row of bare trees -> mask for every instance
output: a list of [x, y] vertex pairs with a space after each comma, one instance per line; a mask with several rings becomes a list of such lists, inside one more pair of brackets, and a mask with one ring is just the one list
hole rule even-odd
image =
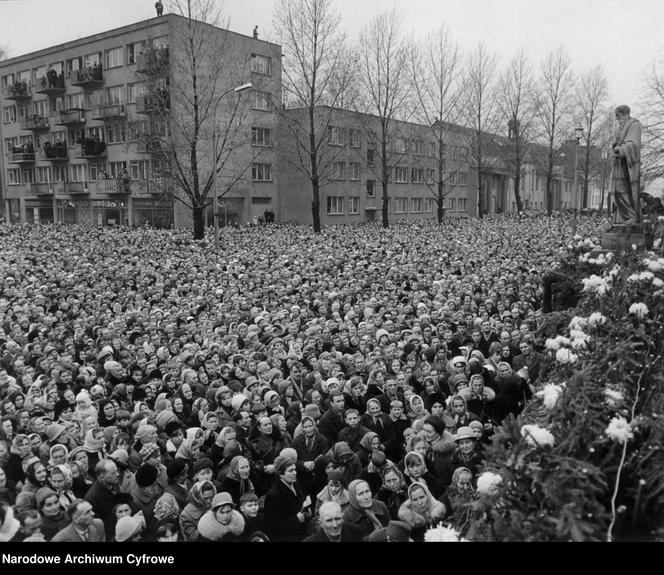
[[[417, 42], [404, 34], [396, 8], [375, 17], [361, 33], [357, 45], [348, 45], [332, 0], [281, 0], [275, 11], [275, 31], [286, 55], [284, 62], [285, 89], [289, 106], [307, 109], [307, 122], [296, 129], [300, 161], [296, 167], [311, 179], [313, 195], [312, 212], [315, 230], [320, 230], [320, 189], [328, 181], [329, 167], [337, 158], [338, 150], [331, 153], [324, 143], [336, 119], [330, 108], [343, 106], [358, 113], [354, 119], [362, 127], [367, 142], [374, 144], [376, 159], [375, 175], [382, 189], [382, 225], [388, 227], [388, 196], [395, 166], [404, 152], [394, 143], [404, 136], [404, 121], [421, 125], [421, 137], [436, 144], [436, 168], [428, 172], [426, 182], [436, 203], [439, 222], [443, 219], [445, 198], [454, 190], [458, 172], [472, 170], [474, 177], [467, 180], [476, 187], [478, 217], [483, 217], [486, 207], [485, 180], [492, 171], [487, 164], [497, 145], [502, 149], [501, 157], [515, 183], [516, 207], [522, 211], [521, 183], [525, 162], [533, 162], [546, 173], [547, 211], [555, 210], [553, 189], [554, 171], [562, 144], [573, 137], [575, 125], [583, 128], [582, 148], [577, 168], [583, 176], [583, 207], [587, 207], [589, 182], [598, 170], [592, 151], [609, 145], [612, 127], [606, 76], [600, 65], [576, 77], [569, 57], [562, 48], [551, 53], [537, 66], [533, 66], [523, 49], [500, 71], [497, 57], [482, 43], [465, 55], [444, 25]], [[445, 153], [445, 144], [461, 142], [469, 152], [466, 160], [454, 164]], [[534, 145], [545, 153], [531, 154]]]
[[[437, 207], [438, 222], [443, 222], [445, 199], [460, 185], [474, 186], [479, 218], [487, 209], [486, 182], [492, 171], [497, 149], [504, 168], [514, 180], [517, 208], [522, 210], [522, 179], [525, 164], [535, 162], [546, 174], [547, 210], [555, 210], [553, 190], [554, 171], [561, 145], [573, 135], [575, 125], [583, 127], [583, 151], [579, 167], [584, 177], [584, 207], [588, 201], [588, 182], [597, 171], [591, 150], [609, 144], [611, 131], [606, 77], [600, 65], [577, 77], [563, 48], [552, 53], [536, 66], [522, 50], [501, 70], [497, 58], [484, 43], [465, 53], [444, 25], [419, 40], [405, 35], [397, 9], [382, 13], [369, 22], [355, 42], [350, 42], [342, 28], [340, 15], [332, 0], [279, 0], [274, 7], [274, 41], [282, 47], [281, 76], [272, 75], [277, 85], [253, 87], [281, 100], [270, 103], [277, 117], [279, 146], [288, 145], [296, 152], [286, 161], [310, 182], [313, 228], [320, 232], [321, 189], [335, 178], [333, 166], [345, 154], [345, 147], [327, 145], [333, 131], [340, 126], [340, 108], [365, 145], [355, 149], [364, 159], [370, 146], [373, 160], [365, 162], [382, 193], [382, 224], [389, 227], [388, 198], [395, 170], [411, 150], [398, 142], [421, 140], [428, 147], [425, 182]], [[223, 25], [215, 0], [170, 0], [169, 9], [185, 17], [177, 31], [168, 85], [174, 109], [164, 111], [162, 133], [158, 139], [184, 203], [193, 211], [195, 238], [204, 237], [205, 211], [211, 204], [214, 189], [222, 197], [241, 182], [251, 179], [252, 166], [266, 150], [248, 145], [253, 137], [250, 121], [252, 94], [239, 96], [232, 88], [254, 80], [249, 64], [233, 42], [205, 24]], [[155, 77], [146, 82], [146, 92], [164, 89]], [[547, 152], [533, 154], [534, 146]]]

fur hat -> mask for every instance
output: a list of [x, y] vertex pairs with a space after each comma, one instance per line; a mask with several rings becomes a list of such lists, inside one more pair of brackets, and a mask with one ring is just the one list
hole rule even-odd
[[115, 528], [115, 540], [118, 542], [124, 542], [129, 540], [141, 530], [142, 525], [138, 520], [130, 516], [126, 516], [119, 519]]
[[193, 470], [195, 474], [202, 470], [206, 469], [210, 469], [214, 472], [214, 465], [213, 461], [208, 458], [201, 458], [194, 463]]
[[158, 470], [153, 465], [143, 463], [138, 469], [135, 474], [135, 478], [136, 484], [140, 487], [147, 487], [153, 485], [157, 479], [159, 474]]
[[240, 408], [248, 399], [245, 395], [241, 394], [238, 394], [232, 397], [231, 404], [232, 408], [237, 412]]
[[185, 470], [186, 466], [186, 462], [181, 459], [175, 459], [169, 463], [167, 467], [167, 478], [172, 479], [178, 476]]
[[58, 495], [55, 491], [48, 487], [41, 487], [36, 491], [35, 496], [36, 505], [38, 510], [39, 510], [44, 501], [49, 497], [53, 495]]
[[114, 461], [118, 467], [125, 469], [128, 467], [129, 461], [129, 457], [128, 453], [125, 449], [119, 448], [121, 449], [116, 449], [113, 453], [109, 455], [109, 459]]

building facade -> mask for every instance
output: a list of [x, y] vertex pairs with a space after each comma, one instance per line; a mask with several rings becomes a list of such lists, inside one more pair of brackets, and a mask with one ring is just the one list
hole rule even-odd
[[[166, 113], [186, 105], [171, 98], [179, 92], [170, 88], [179, 81], [173, 63], [180, 56], [176, 49], [184, 18], [170, 14], [0, 62], [2, 160], [0, 181], [5, 219], [12, 222], [43, 223], [55, 222], [168, 227], [191, 227], [191, 211], [172, 181], [168, 157], [150, 141], [149, 135], [161, 124], [161, 136], [173, 136]], [[272, 108], [280, 100], [281, 52], [277, 45], [199, 23], [219, 35], [246, 64], [240, 76], [254, 87], [247, 121], [259, 130], [247, 130], [246, 141], [235, 154], [234, 163], [244, 163], [243, 176], [222, 188], [219, 213], [226, 213], [226, 221], [246, 222], [267, 207], [276, 210], [276, 187], [273, 151], [260, 148], [269, 138], [274, 115]], [[213, 148], [209, 138], [199, 146], [204, 156]], [[159, 103], [155, 101], [154, 85], [149, 91], [145, 84], [158, 82]]]

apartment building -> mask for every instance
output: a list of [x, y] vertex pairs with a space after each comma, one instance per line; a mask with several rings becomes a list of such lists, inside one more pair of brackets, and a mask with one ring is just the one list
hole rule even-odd
[[[173, 184], [171, 162], [152, 137], [177, 139], [170, 114], [183, 118], [187, 104], [177, 86], [187, 81], [178, 62], [183, 27], [187, 20], [172, 13], [0, 62], [1, 119], [0, 130], [2, 145], [0, 186], [5, 219], [14, 222], [45, 223], [49, 222], [192, 227], [192, 209], [186, 205], [188, 199]], [[250, 85], [248, 113], [244, 116], [246, 141], [240, 143], [224, 166], [240, 170], [242, 177], [233, 177], [231, 186], [220, 171], [221, 195], [227, 220], [245, 222], [269, 209], [277, 209], [276, 177], [270, 135], [276, 123], [273, 107], [280, 102], [281, 48], [274, 44], [200, 23], [194, 25], [219, 38], [233, 51], [233, 60], [240, 63], [235, 75], [223, 80], [227, 83]], [[221, 137], [211, 129], [201, 134], [199, 163], [211, 174], [213, 137]]]
[[[340, 109], [319, 108], [316, 116], [325, 120], [318, 129], [324, 136], [319, 152], [321, 225], [382, 221], [382, 164], [378, 117]], [[437, 217], [438, 150], [435, 134], [429, 126], [393, 120], [390, 129], [386, 162], [390, 167], [388, 191], [388, 212], [390, 221], [432, 219]], [[306, 142], [305, 133], [282, 127], [279, 133], [280, 205], [278, 220], [312, 224], [311, 202], [312, 192], [306, 149], [298, 149], [297, 141]], [[448, 130], [443, 149], [444, 160], [443, 173], [445, 207], [448, 215], [476, 216], [476, 194], [468, 149], [460, 130]], [[289, 126], [307, 126], [307, 110], [293, 109], [282, 112], [282, 123]]]

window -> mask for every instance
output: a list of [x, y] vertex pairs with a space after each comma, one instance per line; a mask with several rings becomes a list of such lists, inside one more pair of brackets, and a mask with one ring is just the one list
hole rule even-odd
[[433, 168], [427, 168], [425, 172], [425, 176], [427, 184], [428, 183], [432, 183], [436, 181], [437, 180], [436, 175], [437, 170]]
[[107, 50], [105, 54], [105, 65], [107, 69], [110, 68], [119, 67], [123, 65], [123, 47], [119, 47], [109, 50]]
[[144, 91], [144, 87], [143, 84], [137, 83], [132, 83], [127, 86], [127, 103], [131, 104], [136, 102], [137, 98], [143, 95]]
[[93, 67], [96, 65], [100, 64], [101, 58], [101, 52], [97, 52], [97, 53], [90, 54], [85, 56], [85, 67]]
[[262, 181], [267, 182], [271, 181], [271, 164], [259, 163], [252, 163], [252, 180], [256, 182], [260, 182]]
[[423, 198], [411, 198], [411, 205], [410, 212], [413, 213], [422, 213], [423, 211]]
[[16, 106], [9, 106], [3, 108], [3, 123], [14, 123], [17, 121]]
[[334, 196], [327, 196], [327, 215], [344, 215], [344, 207], [343, 205], [344, 201], [344, 197]]
[[78, 93], [76, 94], [72, 94], [67, 96], [66, 105], [66, 110], [74, 110], [76, 109], [81, 110], [85, 109], [84, 98], [84, 93]]
[[51, 143], [54, 144], [58, 142], [65, 142], [66, 144], [67, 139], [67, 135], [66, 131], [62, 130], [60, 131], [55, 131], [51, 132]]
[[467, 186], [467, 180], [468, 174], [465, 172], [458, 172], [450, 174], [450, 185], [455, 186]]
[[376, 184], [375, 180], [367, 180], [366, 189], [367, 187], [367, 196], [370, 197], [375, 197], [375, 184]]
[[42, 78], [46, 76], [47, 68], [46, 64], [33, 70], [33, 82], [36, 83]]
[[408, 198], [394, 198], [395, 206], [394, 213], [407, 213], [408, 202]]
[[342, 161], [332, 162], [331, 169], [331, 180], [345, 180], [345, 162]]
[[425, 145], [423, 141], [419, 140], [415, 140], [414, 142], [413, 140], [413, 154], [417, 156], [424, 156], [425, 150]]
[[77, 58], [73, 58], [66, 61], [66, 70], [67, 74], [71, 73], [73, 71], [78, 70], [82, 68], [82, 58], [80, 57], [75, 57]]
[[360, 177], [360, 163], [356, 162], [350, 162], [349, 164], [348, 179], [354, 181], [359, 181]]
[[447, 207], [446, 209], [450, 211], [456, 211], [455, 208], [456, 199], [454, 198], [449, 198], [445, 201], [447, 202]]
[[49, 167], [37, 167], [36, 176], [38, 184], [39, 183], [45, 183], [50, 181], [50, 171]]
[[436, 142], [431, 141], [426, 143], [426, 155], [429, 157], [436, 157]]
[[14, 76], [13, 74], [9, 74], [2, 77], [2, 85], [3, 89], [8, 87], [14, 83]]
[[271, 61], [269, 57], [264, 56], [256, 54], [252, 54], [251, 61], [251, 72], [266, 75], [271, 75]]
[[252, 109], [259, 110], [267, 111], [271, 110], [270, 98], [270, 94], [266, 92], [256, 91], [252, 91]]
[[107, 126], [106, 131], [106, 140], [107, 144], [122, 143], [126, 142], [126, 124], [122, 123], [123, 124], [116, 124]]
[[395, 152], [400, 154], [404, 154], [408, 152], [409, 148], [409, 144], [407, 139], [403, 138], [398, 138], [395, 143]]
[[424, 182], [424, 169], [420, 168], [412, 168], [411, 171], [411, 182], [415, 184], [420, 184]]
[[109, 165], [109, 175], [113, 178], [119, 178], [124, 168], [126, 170], [126, 162], [122, 161], [118, 162], [109, 162], [108, 167]]
[[67, 166], [53, 166], [53, 182], [64, 182], [69, 181], [68, 175], [68, 171]]
[[361, 146], [361, 138], [360, 131], [356, 129], [350, 129], [349, 137], [350, 143], [350, 147], [353, 148], [360, 148]]
[[89, 173], [90, 181], [96, 181], [100, 172], [105, 169], [105, 163], [89, 163]]
[[348, 213], [351, 214], [358, 214], [359, 212], [359, 197], [350, 197], [349, 200], [349, 208]]
[[466, 212], [467, 210], [467, 199], [465, 198], [458, 198], [458, 211]]
[[131, 161], [130, 163], [129, 172], [132, 179], [147, 179], [149, 172], [149, 162], [144, 160], [140, 160], [138, 161]]
[[408, 167], [402, 167], [396, 166], [394, 172], [394, 179], [395, 183], [408, 183]]
[[328, 126], [327, 142], [329, 145], [342, 146], [344, 145], [344, 132], [343, 128], [336, 127], [332, 126]]
[[124, 86], [115, 86], [106, 88], [106, 103], [109, 105], [113, 105], [122, 104], [124, 101]]
[[91, 138], [96, 137], [99, 141], [104, 140], [104, 136], [103, 129], [102, 127], [91, 127], [87, 129], [87, 136]]
[[77, 165], [70, 165], [71, 171], [71, 182], [85, 182], [85, 166], [81, 164]]
[[31, 135], [29, 136], [20, 136], [20, 138], [19, 140], [21, 145], [26, 145], [33, 144], [33, 136]]
[[136, 63], [136, 57], [142, 52], [143, 46], [142, 42], [132, 43], [127, 45], [127, 63], [130, 65]]
[[11, 185], [16, 185], [20, 184], [20, 170], [17, 168], [11, 168], [7, 170], [8, 180], [8, 184]]
[[128, 123], [128, 141], [137, 141], [141, 139], [144, 134], [146, 130], [146, 122], [142, 120], [140, 121], [136, 121]]
[[273, 198], [269, 197], [253, 197], [251, 201], [252, 201], [252, 205], [267, 205], [271, 204]]
[[433, 198], [425, 198], [424, 203], [424, 208], [425, 212], [429, 213], [433, 212]]
[[375, 150], [371, 149], [367, 149], [367, 164], [372, 167], [375, 163]]
[[48, 115], [48, 101], [46, 100], [33, 101], [33, 113], [38, 116], [44, 116]]
[[252, 127], [252, 145], [260, 147], [269, 147], [272, 145], [271, 140], [271, 130], [268, 128]]
[[6, 138], [5, 141], [5, 148], [8, 153], [12, 153], [12, 148], [18, 145], [18, 138], [16, 137], [12, 137], [10, 138]]
[[23, 169], [22, 172], [22, 179], [23, 183], [34, 183], [35, 179], [35, 173], [34, 169]]

